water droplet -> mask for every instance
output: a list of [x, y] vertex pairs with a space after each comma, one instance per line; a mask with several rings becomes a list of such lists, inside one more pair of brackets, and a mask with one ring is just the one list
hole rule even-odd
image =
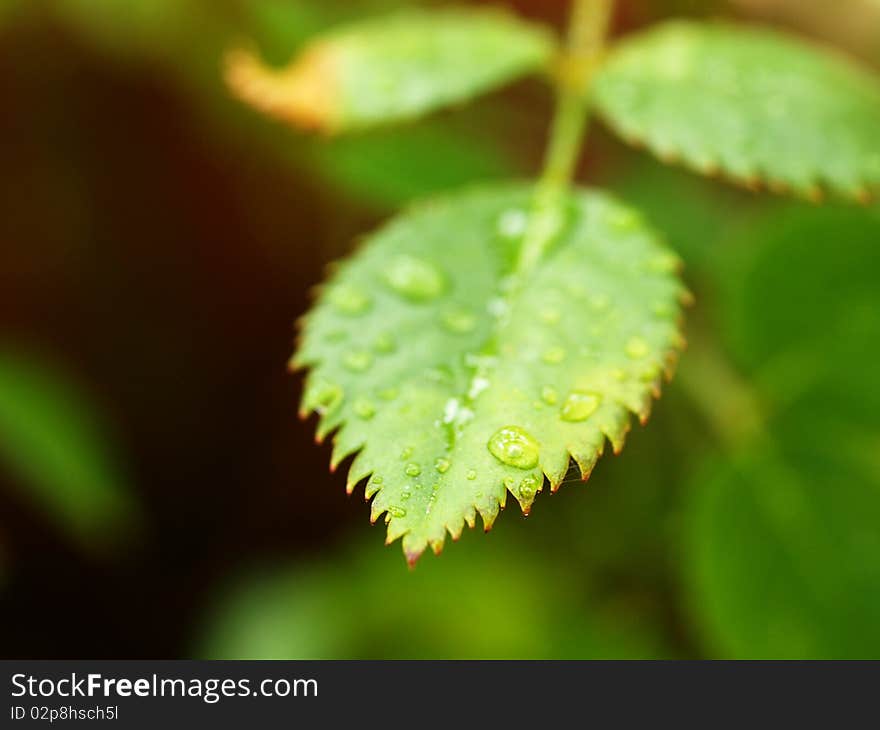
[[541, 397], [544, 402], [548, 405], [555, 405], [558, 400], [558, 393], [556, 389], [552, 386], [547, 385], [542, 388], [541, 393]]
[[647, 269], [653, 273], [664, 274], [668, 274], [677, 273], [681, 267], [681, 261], [678, 256], [670, 252], [664, 252], [654, 256], [647, 262]]
[[533, 497], [537, 491], [539, 484], [537, 479], [533, 476], [526, 476], [521, 482], [519, 488], [519, 495], [525, 499], [529, 499]]
[[421, 469], [418, 464], [413, 463], [409, 463], [405, 468], [405, 472], [407, 476], [414, 477], [421, 475]]
[[599, 394], [586, 392], [574, 391], [567, 398], [561, 410], [560, 416], [564, 421], [573, 422], [579, 422], [587, 419], [596, 412], [600, 405], [602, 398]]
[[371, 477], [370, 481], [375, 484], [380, 485], [383, 483], [383, 477], [380, 475], [375, 475]]
[[503, 483], [506, 489], [513, 491], [516, 485], [516, 480], [512, 477], [507, 477], [503, 479]]
[[565, 349], [561, 347], [553, 347], [543, 353], [542, 358], [543, 362], [550, 364], [559, 364], [565, 359], [566, 355]]
[[413, 452], [412, 447], [405, 447], [402, 451], [400, 457], [401, 460], [405, 460], [409, 459]]
[[368, 350], [357, 350], [347, 353], [342, 360], [345, 367], [354, 372], [365, 372], [370, 368], [373, 362], [373, 356]]
[[652, 307], [652, 311], [655, 316], [666, 319], [673, 317], [674, 313], [674, 309], [672, 305], [666, 302], [658, 301]]
[[405, 517], [407, 513], [405, 509], [401, 507], [396, 506], [392, 506], [387, 510], [392, 517], [396, 518], [400, 518]]
[[410, 493], [405, 491], [401, 496], [401, 500], [403, 501], [407, 501], [411, 498], [411, 494]]
[[385, 273], [385, 281], [395, 292], [408, 299], [416, 301], [426, 301], [434, 299], [443, 293], [446, 284], [444, 276], [436, 266], [429, 262], [412, 256], [399, 256], [391, 262]]
[[436, 460], [434, 466], [437, 471], [442, 474], [447, 472], [451, 465], [451, 462], [445, 458], [441, 457]]
[[313, 387], [311, 397], [308, 399], [315, 403], [317, 411], [322, 415], [338, 406], [342, 401], [344, 393], [343, 389], [339, 386], [328, 381], [322, 381], [317, 383]]
[[550, 325], [553, 325], [559, 322], [561, 316], [559, 310], [552, 308], [546, 308], [542, 310], [540, 315], [543, 322]]
[[490, 452], [496, 458], [504, 464], [521, 469], [531, 469], [537, 465], [539, 457], [539, 445], [533, 437], [517, 426], [508, 426], [499, 430], [492, 436], [487, 445]]
[[474, 470], [472, 469], [467, 471], [466, 476], [467, 480], [473, 480], [476, 478], [477, 474], [478, 473]]
[[356, 415], [365, 420], [372, 419], [376, 413], [376, 409], [373, 403], [369, 399], [363, 398], [355, 402], [354, 409]]
[[647, 356], [650, 352], [650, 348], [647, 342], [642, 338], [638, 336], [634, 336], [627, 341], [625, 348], [625, 352], [627, 356], [633, 359], [641, 359]]
[[593, 308], [598, 311], [602, 311], [608, 308], [610, 302], [610, 298], [605, 294], [599, 294], [590, 298], [590, 303]]
[[640, 217], [637, 212], [631, 209], [621, 207], [614, 210], [610, 215], [609, 222], [612, 227], [620, 231], [626, 231], [633, 230], [639, 227], [640, 223]]
[[375, 351], [381, 354], [390, 354], [396, 350], [396, 342], [393, 336], [388, 333], [383, 333], [376, 338], [373, 345]]
[[475, 314], [469, 310], [462, 308], [454, 308], [446, 311], [442, 316], [442, 325], [449, 331], [456, 334], [465, 334], [474, 330], [477, 324], [477, 319]]
[[341, 285], [334, 288], [329, 295], [330, 300], [336, 309], [340, 312], [347, 315], [357, 315], [366, 312], [370, 307], [372, 303], [370, 297], [355, 287], [350, 285]]
[[392, 388], [386, 388], [379, 392], [379, 397], [384, 400], [389, 401], [396, 399], [399, 393], [396, 388], [390, 387]]
[[511, 209], [504, 212], [499, 216], [497, 226], [498, 233], [504, 238], [513, 239], [518, 238], [524, 234], [528, 225], [528, 215], [524, 211], [517, 209]]

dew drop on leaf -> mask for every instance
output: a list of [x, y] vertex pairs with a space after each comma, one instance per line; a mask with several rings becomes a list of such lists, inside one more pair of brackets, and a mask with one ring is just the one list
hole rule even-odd
[[441, 457], [435, 460], [435, 468], [438, 472], [442, 474], [447, 472], [451, 465], [451, 462], [445, 458]]
[[409, 459], [413, 452], [412, 447], [405, 447], [402, 451], [400, 457], [401, 460], [405, 460]]
[[527, 476], [521, 482], [519, 488], [519, 493], [521, 497], [528, 499], [534, 496], [537, 490], [538, 484], [538, 480], [533, 476]]
[[391, 289], [400, 295], [413, 301], [429, 301], [435, 299], [443, 293], [446, 284], [444, 276], [436, 266], [422, 259], [406, 255], [395, 258], [390, 264], [385, 273], [385, 281]]
[[628, 340], [625, 346], [625, 352], [627, 356], [633, 359], [641, 359], [647, 356], [650, 352], [650, 348], [648, 344], [642, 337], [634, 336]]
[[528, 224], [528, 217], [525, 211], [517, 209], [513, 209], [503, 212], [498, 219], [497, 228], [499, 235], [504, 238], [513, 239], [521, 237], [526, 231]]
[[472, 311], [462, 308], [453, 308], [445, 312], [442, 316], [442, 323], [445, 329], [456, 334], [465, 334], [474, 330], [477, 324], [477, 320], [476, 316]]
[[391, 516], [395, 518], [400, 518], [405, 517], [407, 513], [405, 509], [401, 507], [395, 506], [391, 506], [393, 507], [389, 507], [388, 511]]
[[413, 477], [419, 476], [421, 473], [421, 468], [416, 463], [410, 463], [406, 466], [405, 471], [406, 475]]
[[544, 352], [542, 356], [543, 361], [548, 364], [559, 364], [565, 359], [566, 355], [565, 349], [561, 347], [554, 347]]
[[346, 368], [354, 372], [365, 372], [370, 368], [373, 362], [373, 356], [369, 351], [363, 350], [355, 350], [346, 354], [343, 359], [343, 363]]
[[471, 469], [467, 471], [466, 476], [467, 480], [472, 480], [476, 479], [477, 473], [475, 470]]
[[376, 409], [373, 403], [369, 399], [363, 398], [355, 402], [354, 407], [355, 413], [361, 418], [365, 420], [372, 419], [376, 413]]
[[539, 457], [539, 446], [534, 438], [517, 426], [508, 426], [499, 430], [492, 436], [487, 445], [491, 454], [502, 463], [520, 469], [531, 469], [537, 465]]
[[381, 354], [389, 354], [395, 351], [397, 346], [394, 337], [388, 333], [383, 333], [377, 337], [373, 344], [375, 351]]
[[567, 398], [561, 410], [560, 416], [564, 421], [573, 422], [580, 422], [585, 420], [595, 413], [601, 403], [601, 395], [594, 393], [574, 391]]
[[322, 381], [314, 386], [313, 396], [318, 412], [323, 414], [335, 408], [342, 401], [344, 394], [342, 387], [328, 381]]
[[341, 285], [333, 289], [330, 295], [330, 299], [334, 307], [341, 313], [348, 315], [357, 315], [365, 313], [371, 306], [372, 302], [369, 296], [353, 286], [349, 285]]
[[555, 405], [558, 401], [558, 392], [553, 386], [547, 385], [542, 388], [541, 395], [542, 401], [548, 405]]

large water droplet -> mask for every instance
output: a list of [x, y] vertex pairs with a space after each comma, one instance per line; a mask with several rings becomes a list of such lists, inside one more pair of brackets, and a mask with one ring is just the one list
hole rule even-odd
[[430, 262], [411, 256], [399, 256], [391, 262], [384, 274], [386, 283], [397, 293], [411, 300], [418, 301], [427, 301], [435, 298], [444, 292], [446, 282], [442, 272]]
[[563, 420], [571, 422], [579, 422], [587, 419], [596, 412], [600, 405], [602, 398], [600, 394], [578, 391], [574, 391], [567, 398], [561, 410], [560, 416]]
[[421, 475], [421, 469], [418, 464], [413, 463], [409, 463], [405, 468], [405, 472], [407, 476], [414, 477]]
[[451, 466], [451, 462], [446, 458], [441, 457], [436, 460], [434, 466], [437, 471], [442, 474], [447, 472]]
[[343, 358], [343, 363], [345, 367], [354, 372], [365, 372], [370, 368], [373, 362], [373, 356], [368, 350], [357, 350], [347, 353]]
[[361, 398], [354, 403], [354, 410], [356, 415], [365, 420], [370, 420], [376, 415], [376, 409], [373, 403], [369, 399]]
[[647, 356], [650, 352], [650, 348], [647, 342], [642, 338], [638, 336], [634, 336], [628, 340], [625, 346], [625, 352], [627, 356], [633, 359], [641, 359]]
[[559, 364], [565, 359], [566, 355], [565, 349], [561, 347], [553, 347], [543, 353], [542, 358], [543, 362], [550, 364]]
[[456, 334], [465, 334], [474, 330], [477, 324], [477, 319], [475, 314], [470, 310], [463, 308], [453, 308], [446, 311], [442, 316], [442, 325], [449, 331]]
[[516, 426], [508, 426], [499, 430], [492, 436], [487, 445], [490, 452], [496, 458], [504, 464], [521, 469], [531, 469], [537, 465], [539, 457], [539, 446], [536, 440], [522, 429]]
[[357, 315], [366, 312], [370, 307], [372, 302], [369, 296], [353, 286], [349, 285], [341, 285], [334, 288], [329, 294], [330, 300], [336, 309], [340, 312], [347, 315]]

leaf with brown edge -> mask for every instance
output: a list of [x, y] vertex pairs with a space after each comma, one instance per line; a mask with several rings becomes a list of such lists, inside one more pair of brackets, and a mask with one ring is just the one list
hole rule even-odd
[[880, 186], [880, 83], [875, 76], [845, 58], [772, 31], [726, 24], [673, 21], [657, 26], [623, 41], [611, 54], [595, 77], [596, 106], [606, 121], [629, 142], [646, 147], [666, 162], [679, 162], [702, 174], [723, 176], [750, 189], [766, 188], [819, 201], [828, 193], [867, 202]]
[[546, 479], [554, 491], [561, 485], [573, 457], [586, 480], [609, 440], [615, 452], [621, 451], [633, 413], [645, 422], [664, 375], [670, 375], [683, 341], [679, 327], [686, 292], [676, 275], [680, 263], [635, 212], [601, 192], [575, 191], [566, 202], [566, 224], [544, 260], [525, 278], [514, 271], [534, 192], [528, 184], [483, 188], [425, 202], [393, 220], [336, 270], [305, 322], [294, 366], [309, 368], [301, 413], [319, 412], [318, 438], [334, 433], [333, 467], [357, 452], [347, 477], [349, 492], [364, 479], [373, 521], [385, 515], [389, 542], [402, 537], [405, 554], [412, 564], [428, 545], [439, 553], [447, 532], [456, 538], [480, 516], [489, 530], [510, 493], [527, 513]]
[[557, 48], [551, 32], [497, 9], [449, 9], [441, 10], [413, 10], [347, 25], [317, 38], [284, 69], [269, 68], [254, 52], [238, 48], [226, 54], [226, 79], [231, 90], [243, 100], [266, 113], [300, 128], [332, 134], [353, 131], [420, 117], [439, 108], [459, 103], [524, 76], [547, 68]]

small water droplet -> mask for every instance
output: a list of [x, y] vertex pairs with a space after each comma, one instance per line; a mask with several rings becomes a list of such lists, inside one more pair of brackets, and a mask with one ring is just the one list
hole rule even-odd
[[408, 492], [404, 492], [401, 496], [401, 500], [403, 501], [407, 501], [411, 498], [411, 494]]
[[677, 273], [681, 267], [681, 261], [676, 254], [669, 252], [665, 252], [653, 256], [647, 263], [647, 269], [653, 273], [664, 274], [668, 274]]
[[476, 470], [471, 469], [469, 470], [468, 470], [466, 474], [466, 478], [469, 480], [473, 480], [476, 478], [477, 474]]
[[418, 464], [413, 463], [409, 463], [405, 468], [405, 472], [407, 476], [414, 477], [421, 475], [421, 469]]
[[437, 471], [442, 474], [447, 472], [451, 465], [451, 462], [445, 458], [441, 457], [436, 460], [434, 466]]
[[383, 333], [377, 337], [373, 344], [375, 351], [381, 354], [389, 354], [395, 351], [397, 346], [394, 337], [388, 333]]
[[508, 426], [499, 430], [492, 436], [487, 445], [490, 452], [497, 459], [507, 465], [522, 469], [531, 469], [537, 465], [539, 457], [539, 446], [536, 440], [522, 429], [516, 426]]
[[383, 477], [380, 475], [373, 475], [370, 480], [371, 482], [375, 484], [380, 485], [383, 483]]
[[384, 400], [389, 401], [396, 399], [399, 393], [396, 388], [390, 387], [392, 388], [386, 388], [379, 392], [379, 397]]
[[340, 386], [328, 381], [321, 381], [313, 386], [312, 394], [311, 398], [316, 405], [317, 411], [322, 415], [338, 406], [341, 402], [343, 398], [344, 392]]
[[400, 457], [401, 460], [405, 460], [409, 459], [413, 452], [413, 447], [405, 447], [402, 451]]
[[354, 403], [354, 408], [356, 415], [365, 420], [370, 420], [376, 415], [376, 409], [373, 403], [368, 399], [362, 398]]
[[655, 316], [666, 319], [673, 317], [674, 313], [674, 309], [670, 303], [659, 301], [652, 306], [652, 311]]
[[370, 368], [373, 362], [373, 356], [368, 350], [357, 350], [347, 353], [342, 360], [345, 367], [354, 372], [365, 372]]
[[449, 331], [455, 334], [465, 334], [475, 330], [477, 323], [477, 319], [475, 314], [470, 310], [463, 308], [453, 308], [444, 312], [441, 319], [443, 326]]
[[625, 352], [627, 356], [633, 359], [641, 359], [647, 356], [650, 352], [650, 348], [647, 342], [642, 338], [638, 336], [634, 336], [629, 339], [625, 347]]
[[347, 315], [358, 315], [364, 313], [371, 307], [372, 302], [369, 296], [353, 286], [349, 285], [341, 285], [334, 288], [330, 293], [330, 300], [336, 309], [340, 312]]
[[548, 405], [555, 405], [558, 400], [558, 392], [553, 386], [545, 385], [541, 391], [541, 399]]
[[542, 310], [540, 315], [543, 322], [550, 325], [558, 324], [561, 316], [559, 310], [552, 308], [546, 308]]
[[565, 349], [561, 347], [553, 347], [543, 353], [542, 358], [543, 362], [550, 364], [559, 364], [565, 359], [566, 355]]
[[392, 506], [387, 510], [392, 517], [396, 518], [400, 518], [405, 517], [407, 513], [405, 509], [401, 507], [396, 506]]
[[528, 225], [528, 215], [523, 211], [519, 209], [511, 209], [503, 212], [499, 217], [497, 227], [498, 232], [503, 238], [514, 239], [518, 238], [524, 234]]
[[519, 495], [525, 499], [529, 499], [533, 497], [537, 491], [539, 484], [537, 479], [533, 476], [526, 476], [521, 482], [519, 488]]
[[435, 265], [427, 261], [411, 256], [405, 255], [398, 257], [391, 261], [384, 275], [386, 282], [390, 288], [403, 297], [415, 301], [428, 301], [434, 299], [444, 292], [446, 284], [444, 276]]
[[573, 422], [579, 422], [587, 419], [594, 414], [601, 404], [602, 396], [599, 394], [587, 392], [574, 391], [567, 398], [561, 410], [560, 416], [564, 421]]

